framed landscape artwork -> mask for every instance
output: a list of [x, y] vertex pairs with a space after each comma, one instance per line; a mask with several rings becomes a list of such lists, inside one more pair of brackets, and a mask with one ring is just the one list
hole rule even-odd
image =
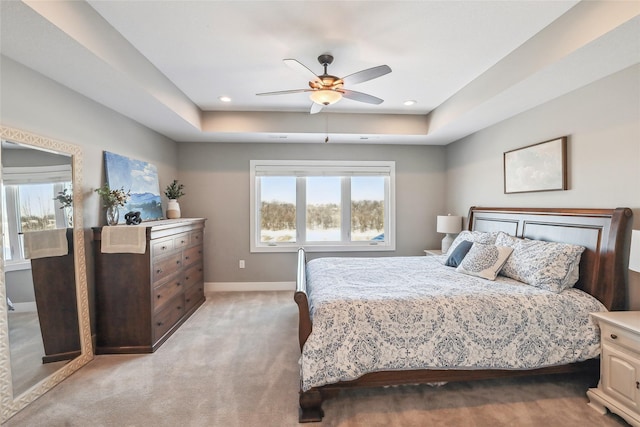
[[504, 153], [504, 194], [514, 193], [563, 190], [567, 190], [567, 173], [566, 168], [567, 136], [555, 139], [509, 151]]
[[161, 202], [157, 168], [150, 163], [133, 159], [113, 153], [105, 151], [104, 156], [107, 183], [111, 189], [123, 189], [130, 192], [131, 196], [125, 206], [120, 208], [120, 222], [124, 222], [124, 214], [131, 211], [137, 211], [141, 213], [140, 217], [143, 221], [163, 219], [163, 214]]

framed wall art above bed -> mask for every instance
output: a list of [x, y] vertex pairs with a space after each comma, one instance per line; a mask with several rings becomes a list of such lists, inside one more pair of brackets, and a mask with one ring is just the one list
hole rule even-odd
[[567, 190], [567, 136], [554, 139], [505, 152], [503, 157], [504, 165], [504, 194], [529, 192]]

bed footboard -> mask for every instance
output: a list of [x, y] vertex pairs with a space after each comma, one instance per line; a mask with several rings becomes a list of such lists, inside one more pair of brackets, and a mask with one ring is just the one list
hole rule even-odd
[[312, 324], [310, 315], [306, 284], [306, 255], [304, 249], [300, 248], [298, 251], [298, 258], [296, 280], [296, 291], [294, 295], [294, 300], [297, 304], [299, 309], [299, 341], [301, 352], [305, 343], [312, 330]]
[[[300, 248], [298, 251], [298, 257], [296, 279], [296, 291], [294, 295], [294, 301], [297, 303], [299, 311], [299, 325], [298, 329], [299, 335], [299, 342], [301, 353], [307, 339], [312, 331], [312, 324], [310, 314], [306, 284], [306, 255], [304, 249]], [[310, 390], [306, 392], [300, 390], [299, 403], [300, 407], [299, 418], [299, 422], [317, 422], [321, 421], [324, 414], [321, 407], [323, 400], [322, 393], [318, 390]]]

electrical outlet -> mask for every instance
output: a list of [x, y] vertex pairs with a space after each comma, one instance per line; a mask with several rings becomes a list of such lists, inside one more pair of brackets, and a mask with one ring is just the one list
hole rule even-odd
[[245, 267], [245, 260], [239, 260], [239, 267], [240, 269], [244, 269]]

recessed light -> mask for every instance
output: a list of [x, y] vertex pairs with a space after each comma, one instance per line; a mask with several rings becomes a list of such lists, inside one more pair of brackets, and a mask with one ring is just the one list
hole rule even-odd
[[408, 100], [403, 103], [405, 106], [409, 106], [414, 105], [418, 102], [414, 100]]
[[220, 96], [218, 99], [223, 102], [231, 102], [231, 98], [227, 96]]

